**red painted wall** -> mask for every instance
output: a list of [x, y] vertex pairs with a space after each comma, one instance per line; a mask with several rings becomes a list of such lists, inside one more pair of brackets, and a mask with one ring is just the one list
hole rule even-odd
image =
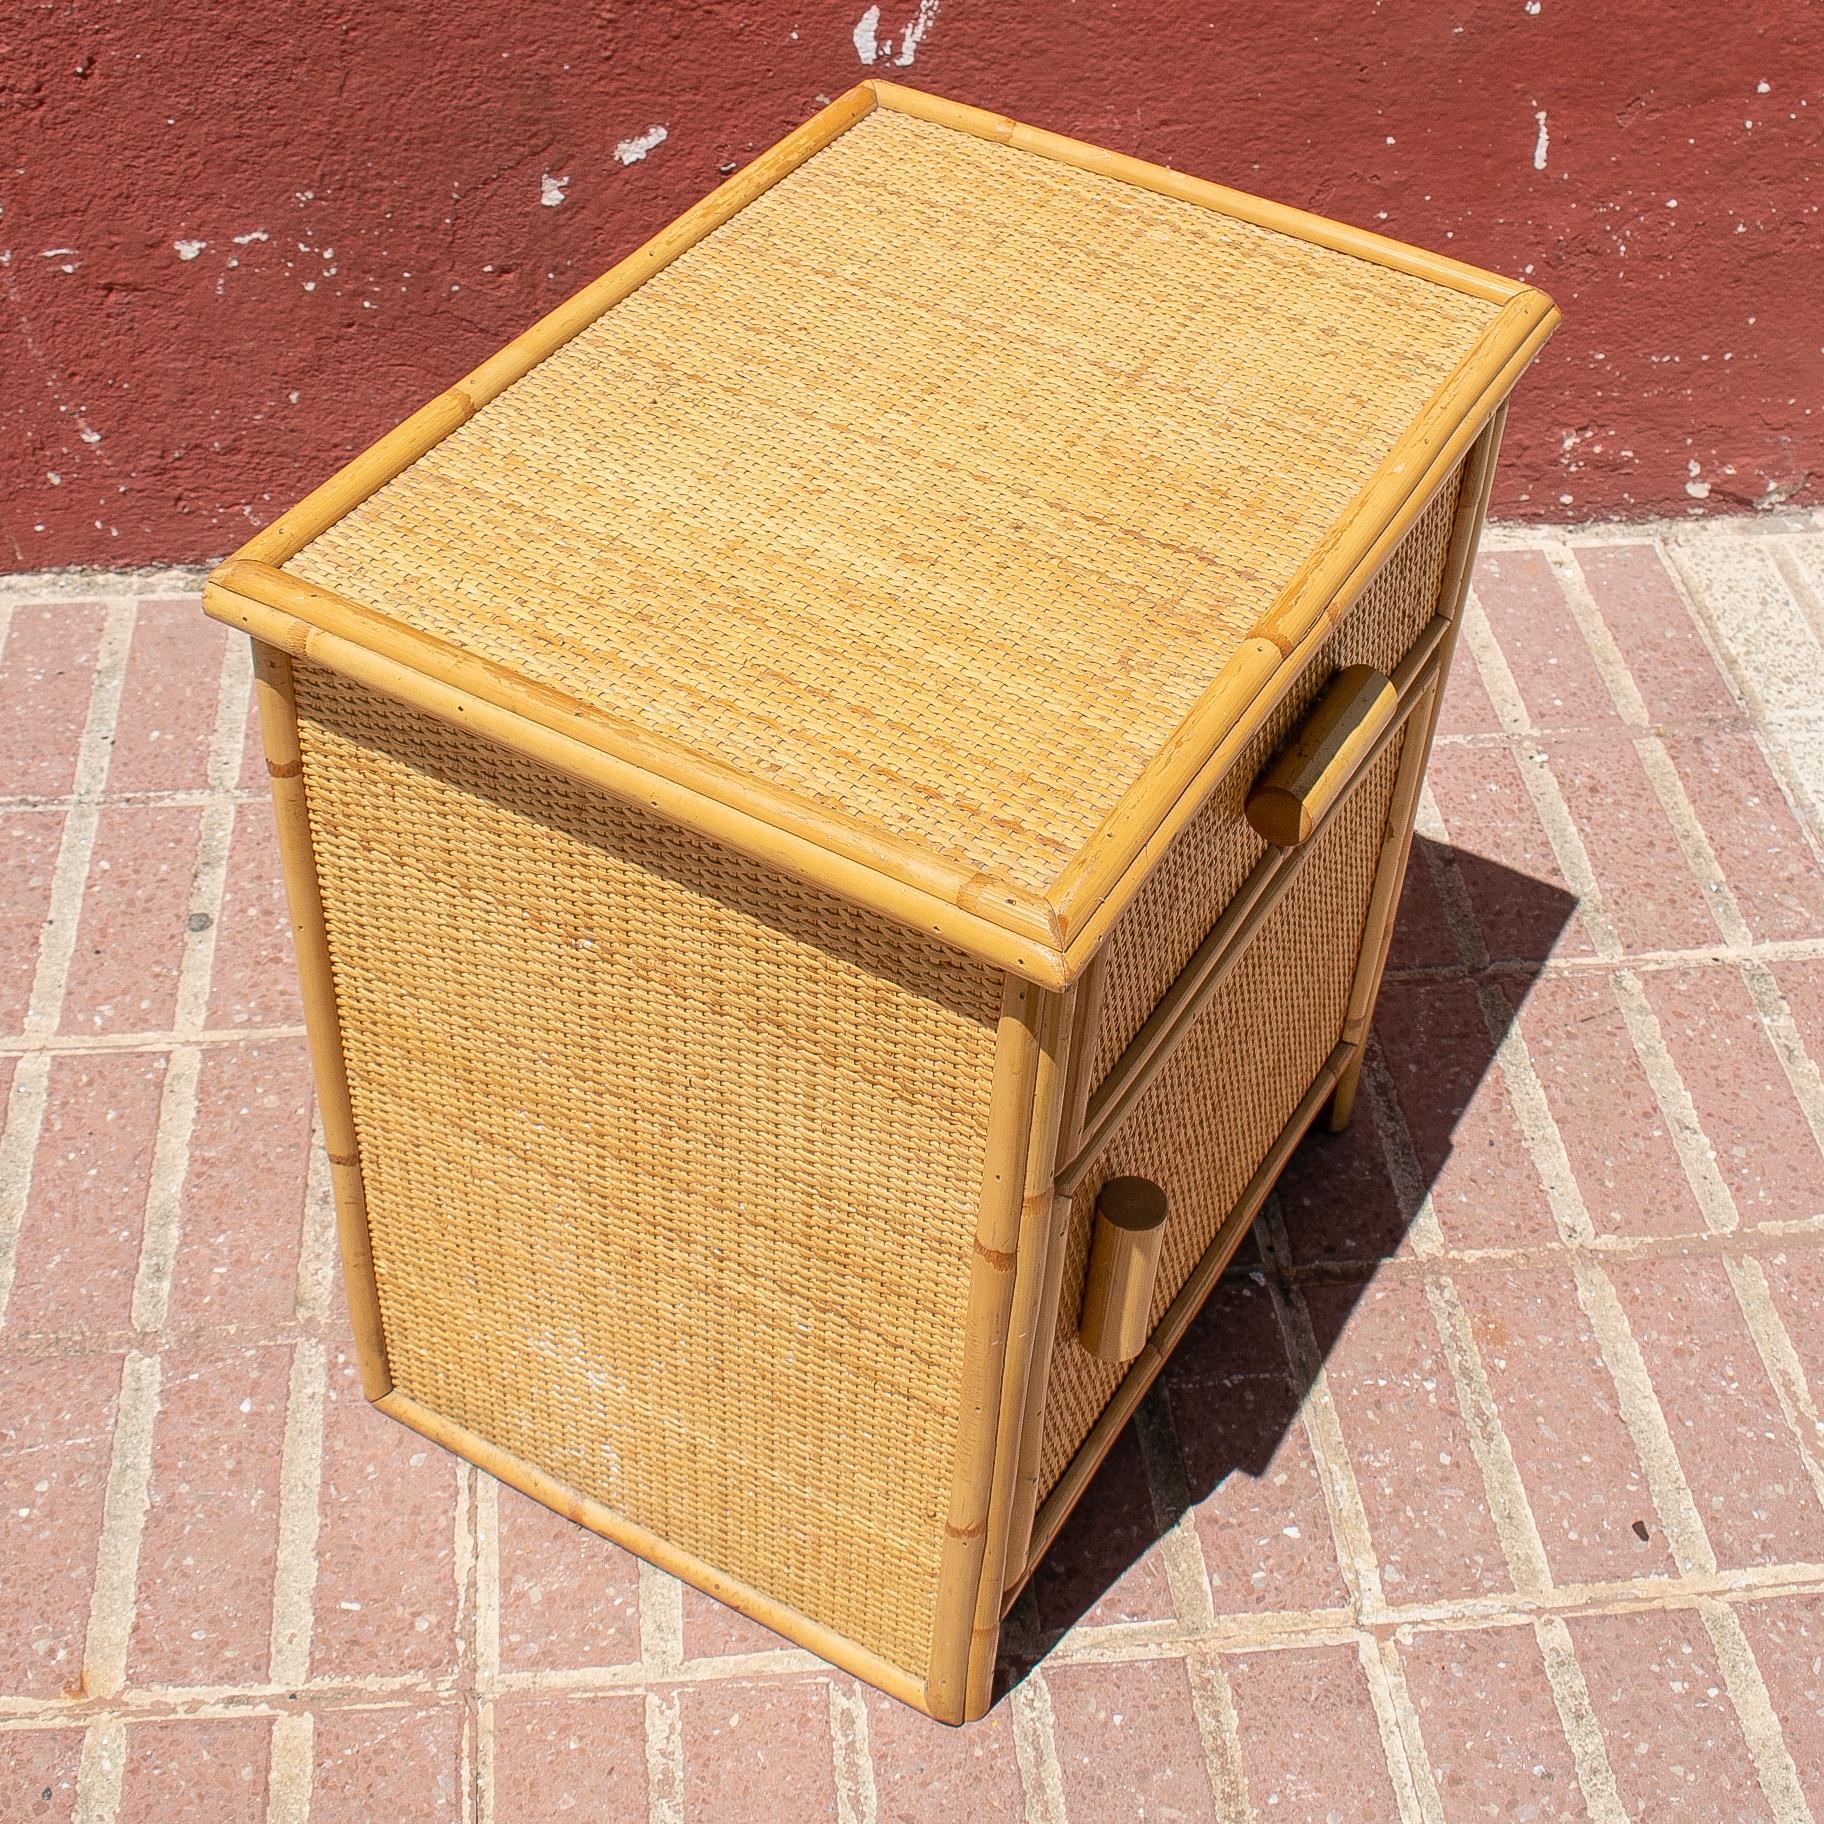
[[1497, 512], [1560, 520], [1817, 502], [1824, 468], [1824, 265], [1818, 207], [1824, 144], [1824, 8], [1805, 0], [1457, 0], [1344, 0], [1195, 9], [1166, 0], [991, 5], [982, 0], [844, 0], [412, 7], [340, 0], [228, 7], [194, 0], [15, 2], [0, 22], [0, 360], [0, 568], [203, 559], [219, 553], [868, 69], [1531, 277], [1558, 297], [1568, 319], [1516, 402]]

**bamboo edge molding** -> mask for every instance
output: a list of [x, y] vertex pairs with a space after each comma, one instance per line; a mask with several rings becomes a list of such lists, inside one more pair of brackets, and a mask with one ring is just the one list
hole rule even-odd
[[[836, 99], [621, 261], [425, 405], [242, 546], [204, 585], [205, 611], [280, 651], [330, 664], [395, 700], [522, 748], [568, 776], [686, 826], [858, 905], [937, 936], [980, 960], [1054, 991], [1076, 981], [1148, 872], [1296, 680], [1316, 644], [1348, 609], [1486, 424], [1560, 317], [1543, 292], [1403, 243], [897, 84], [867, 80]], [[374, 609], [284, 573], [279, 567], [584, 328], [879, 106], [1133, 185], [1455, 289], [1500, 308], [1345, 512], [1091, 837], [1041, 896], [993, 874], [971, 872], [818, 803], [766, 787], [688, 749], [407, 627]]]

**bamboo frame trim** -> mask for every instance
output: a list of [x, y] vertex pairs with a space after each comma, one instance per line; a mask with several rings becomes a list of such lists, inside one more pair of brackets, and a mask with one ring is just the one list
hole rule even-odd
[[1457, 290], [1487, 301], [1504, 304], [1527, 287], [1477, 267], [1318, 214], [1283, 205], [1188, 174], [886, 80], [869, 78], [862, 85], [872, 91], [880, 106], [1124, 182]]
[[1047, 1038], [1056, 1046], [1055, 999], [1011, 973], [1005, 980], [992, 1076], [983, 1187], [971, 1262], [960, 1375], [961, 1411], [954, 1467], [942, 1537], [925, 1694], [933, 1717], [958, 1723], [965, 1719], [977, 1594], [986, 1562], [1008, 1345], [1042, 1050]]
[[568, 1519], [575, 1521], [803, 1646], [821, 1658], [916, 1708], [927, 1709], [926, 1688], [915, 1675], [728, 1575], [570, 1486], [397, 1390], [375, 1400], [381, 1411], [441, 1446], [452, 1451]]
[[327, 932], [309, 823], [290, 656], [255, 640], [254, 663], [263, 747], [273, 795], [278, 846], [299, 975], [312, 1071], [329, 1160], [347, 1300], [363, 1393], [372, 1401], [387, 1395], [393, 1387], [379, 1306], [358, 1140], [348, 1082]]
[[1449, 623], [1441, 645], [1435, 679], [1419, 712], [1421, 724], [1402, 757], [1389, 819], [1387, 838], [1377, 865], [1357, 968], [1342, 1027], [1342, 1038], [1358, 1048], [1338, 1080], [1326, 1121], [1332, 1131], [1341, 1131], [1350, 1120], [1365, 1053], [1366, 1041], [1389, 955], [1395, 921], [1408, 868], [1417, 807], [1441, 711], [1446, 679], [1460, 632], [1473, 561], [1485, 516], [1506, 417], [1505, 402], [1497, 411], [1469, 459], [1439, 595], [1439, 612]]
[[1061, 951], [1024, 939], [983, 916], [899, 881], [712, 798], [604, 753], [596, 746], [533, 722], [475, 695], [214, 581], [204, 583], [204, 605], [213, 616], [293, 656], [318, 663], [455, 727], [465, 728], [619, 799], [703, 834], [755, 860], [932, 935], [1040, 986], [1061, 989], [1069, 978]]
[[1437, 672], [1413, 754], [1402, 756], [1401, 778], [1396, 784], [1393, 814], [1400, 832], [1398, 857], [1385, 875], [1378, 871], [1370, 903], [1369, 926], [1374, 952], [1372, 965], [1365, 949], [1349, 1002], [1343, 1033], [1351, 1041], [1365, 1037], [1384, 966], [1405, 873], [1419, 794], [1441, 711], [1443, 691], [1461, 627], [1462, 614], [1505, 424], [1505, 404], [1496, 414], [1472, 455], [1439, 593], [1438, 613], [1449, 623], [1440, 648]]
[[1441, 680], [1438, 652], [1450, 624], [1436, 616], [1398, 668], [1399, 700], [1393, 717], [1361, 759], [1355, 773], [1301, 845], [1289, 850], [1270, 850], [1251, 871], [1138, 1032], [1089, 1099], [1081, 1132], [1056, 1179], [1059, 1194], [1070, 1195], [1129, 1115], [1304, 866], [1321, 835], [1346, 806], [1360, 777], [1401, 733]]
[[[1560, 318], [1545, 294], [1527, 290], [1508, 304], [1338, 526], [1327, 551], [1316, 552], [1251, 639], [1217, 678], [1083, 849], [1057, 876], [1047, 896], [1064, 930], [1066, 956], [1075, 970], [1104, 936], [1161, 853], [1198, 811], [1234, 755], [1274, 710], [1321, 639], [1346, 613], [1487, 423]], [[1236, 663], [1255, 647], [1272, 650], [1274, 662]], [[1472, 401], [1456, 396], [1476, 387]]]
[[1000, 1601], [1018, 1492], [1018, 1475], [1039, 1337], [1037, 1328], [1052, 1264], [1046, 1247], [1051, 1227], [1054, 1177], [1073, 1022], [1075, 989], [1043, 996], [1038, 1025], [1038, 1056], [1031, 1124], [1022, 1179], [1019, 1239], [996, 1432], [985, 1549], [976, 1588], [965, 1689], [964, 1718], [970, 1721], [986, 1713], [991, 1704], [1001, 1617]]
[[[337, 660], [370, 641], [399, 668], [427, 667], [425, 697], [456, 684], [472, 705], [492, 708], [493, 740], [532, 753], [539, 728], [620, 764], [617, 796], [655, 808], [666, 798], [674, 820], [723, 841], [729, 828], [747, 831], [744, 853], [791, 849], [795, 874], [885, 916], [932, 929], [970, 954], [1052, 989], [1075, 980], [1158, 856], [1200, 806], [1228, 761], [1289, 688], [1315, 637], [1348, 607], [1470, 438], [1479, 432], [1559, 319], [1542, 292], [1400, 243], [892, 83], [867, 81], [844, 93], [642, 246], [398, 426], [243, 546], [204, 594], [208, 612], [248, 628], [247, 603], [342, 636]], [[769, 791], [673, 744], [616, 727], [612, 718], [417, 635], [369, 609], [283, 576], [276, 568], [644, 281], [873, 111], [877, 104], [1196, 204], [1501, 304], [1496, 317], [1249, 640], [1242, 645], [1086, 845], [1041, 897], [967, 870], [789, 793]], [[297, 652], [298, 632], [268, 620], [278, 645]], [[599, 785], [611, 766], [571, 772]]]
[[1276, 1181], [1290, 1153], [1308, 1129], [1348, 1061], [1353, 1048], [1340, 1042], [1329, 1056], [1186, 1281], [1161, 1318], [1116, 1391], [1038, 1511], [1026, 1563], [1004, 1594], [1003, 1614], [1010, 1607], [1047, 1550], [1122, 1429], [1196, 1315]]
[[[1055, 1195], [1055, 1169], [1058, 1161], [1074, 1154], [1089, 1090], [1090, 1044], [1100, 1024], [1108, 954], [1098, 950], [1075, 985], [1058, 1131], [1052, 1140], [1039, 1256], [1044, 1268], [1037, 1280], [1031, 1346], [1013, 1464], [1013, 1479], [1001, 1565], [1002, 1580], [1024, 1564], [1037, 1502], [1044, 1414], [1062, 1283], [1069, 1200]], [[1040, 1189], [1029, 1169], [1028, 1200]]]
[[455, 686], [529, 723], [578, 741], [652, 778], [666, 780], [968, 912], [991, 913], [996, 926], [1055, 949], [1059, 938], [1055, 921], [1045, 901], [997, 877], [971, 871], [835, 811], [774, 788], [590, 703], [526, 679], [494, 661], [461, 650], [321, 585], [291, 575], [271, 565], [231, 557], [212, 574], [212, 583], [364, 648], [434, 680]]

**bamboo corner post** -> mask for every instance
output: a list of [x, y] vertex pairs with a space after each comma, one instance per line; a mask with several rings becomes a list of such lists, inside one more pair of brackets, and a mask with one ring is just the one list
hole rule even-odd
[[[1558, 319], [1541, 292], [1457, 261], [949, 100], [871, 80], [842, 95], [285, 511], [206, 580], [204, 611], [249, 636], [361, 1381], [380, 1411], [907, 1703], [954, 1724], [990, 1708], [1002, 1618], [1191, 1321], [1309, 1126], [1348, 1118], [1509, 392]], [[1320, 449], [1300, 430], [1319, 413], [1346, 419]], [[1094, 289], [1056, 281], [1083, 254], [1099, 267]], [[1170, 450], [1136, 485], [1134, 451]]]

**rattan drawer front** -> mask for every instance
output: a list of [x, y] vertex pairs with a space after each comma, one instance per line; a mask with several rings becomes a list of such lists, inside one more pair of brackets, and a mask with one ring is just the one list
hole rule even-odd
[[1114, 930], [1107, 945], [1099, 1020], [1089, 1049], [1089, 1084], [1100, 1085], [1268, 846], [1244, 817], [1244, 802], [1253, 782], [1337, 669], [1363, 663], [1390, 674], [1433, 617], [1443, 581], [1462, 477], [1460, 469], [1449, 478], [1312, 660], [1294, 687], [1148, 881]]
[[1080, 1345], [1076, 1332], [1097, 1194], [1107, 1179], [1125, 1174], [1149, 1178], [1165, 1188], [1170, 1204], [1151, 1311], [1155, 1325], [1184, 1285], [1335, 1047], [1346, 1014], [1367, 909], [1408, 724], [1366, 769], [1228, 975], [1078, 1184], [1068, 1218], [1059, 1307], [1043, 1421], [1039, 1489], [1049, 1492], [1121, 1383], [1127, 1367], [1099, 1360]]
[[400, 1392], [706, 1561], [922, 1677], [926, 1663], [958, 1424], [960, 1362], [1002, 980], [932, 940], [846, 906], [309, 665], [297, 667], [300, 734], [389, 1363]]

